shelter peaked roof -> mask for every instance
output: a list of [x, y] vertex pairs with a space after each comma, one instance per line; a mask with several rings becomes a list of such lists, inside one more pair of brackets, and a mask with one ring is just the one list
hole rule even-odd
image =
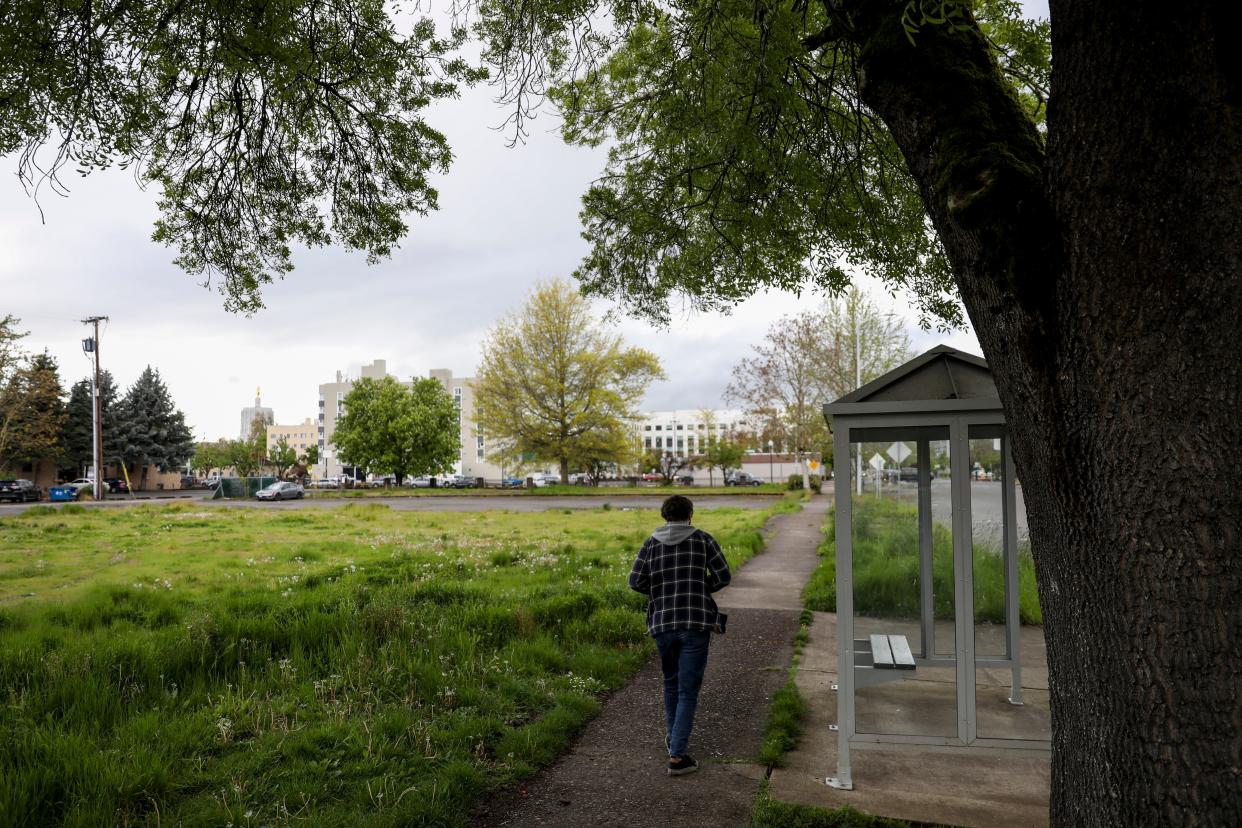
[[827, 413], [858, 413], [864, 404], [882, 410], [892, 404], [899, 404], [908, 411], [916, 403], [942, 403], [953, 400], [977, 401], [979, 408], [1000, 408], [998, 393], [986, 361], [982, 358], [941, 344], [844, 396], [825, 407]]

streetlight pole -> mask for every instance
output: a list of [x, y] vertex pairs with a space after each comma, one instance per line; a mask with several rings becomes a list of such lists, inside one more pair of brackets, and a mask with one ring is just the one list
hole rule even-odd
[[93, 446], [92, 459], [94, 467], [94, 498], [100, 501], [103, 497], [103, 485], [102, 432], [100, 386], [101, 379], [99, 349], [99, 322], [108, 320], [108, 316], [94, 316], [83, 320], [83, 324], [92, 324], [94, 335], [83, 343], [84, 349], [89, 353], [93, 353], [94, 361], [92, 392], [92, 434]]
[[773, 449], [773, 441], [769, 440], [767, 445], [769, 457], [769, 483], [774, 483], [773, 457], [772, 455]]

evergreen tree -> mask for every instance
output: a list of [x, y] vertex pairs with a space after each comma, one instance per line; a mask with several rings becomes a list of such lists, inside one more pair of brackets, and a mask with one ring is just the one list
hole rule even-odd
[[175, 407], [168, 391], [157, 371], [148, 366], [130, 388], [118, 407], [118, 418], [116, 451], [130, 469], [141, 469], [140, 488], [145, 488], [149, 467], [165, 471], [184, 465], [194, 453], [195, 446], [190, 429], [185, 422], [184, 414]]
[[[91, 396], [91, 382], [89, 376], [72, 385], [67, 406], [67, 418], [62, 439], [64, 464], [80, 469], [93, 464], [93, 422]], [[101, 413], [105, 463], [118, 461], [115, 449], [117, 442], [116, 432], [117, 396], [116, 386], [111, 373], [105, 370], [100, 376]]]
[[13, 373], [6, 388], [7, 422], [5, 445], [0, 460], [0, 467], [10, 467], [26, 463], [36, 463], [41, 460], [58, 458], [61, 454], [61, 437], [66, 416], [63, 390], [56, 361], [47, 352], [36, 356]]
[[19, 408], [20, 388], [17, 379], [21, 370], [26, 364], [27, 357], [19, 342], [27, 333], [18, 330], [19, 319], [10, 315], [0, 316], [0, 470], [5, 467], [14, 436], [14, 425]]

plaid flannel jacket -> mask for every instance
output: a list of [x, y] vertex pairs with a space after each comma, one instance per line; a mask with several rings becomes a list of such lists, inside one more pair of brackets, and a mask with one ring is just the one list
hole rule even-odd
[[629, 587], [648, 596], [647, 627], [651, 636], [675, 630], [712, 630], [716, 628], [718, 609], [710, 595], [729, 584], [732, 575], [718, 542], [708, 533], [696, 528], [693, 533], [676, 545], [666, 545], [652, 536], [647, 539], [638, 553], [629, 577]]

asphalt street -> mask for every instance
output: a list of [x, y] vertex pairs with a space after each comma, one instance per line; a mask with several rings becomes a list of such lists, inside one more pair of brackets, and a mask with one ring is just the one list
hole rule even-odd
[[[152, 499], [111, 499], [99, 502], [81, 501], [83, 507], [95, 509], [125, 508], [144, 505], [192, 502], [201, 506], [221, 508], [253, 508], [271, 510], [283, 510], [339, 508], [351, 503], [367, 503], [382, 504], [398, 511], [444, 511], [463, 512], [497, 510], [528, 512], [562, 509], [593, 509], [609, 504], [615, 508], [631, 508], [640, 509], [659, 508], [667, 494], [610, 496], [606, 495], [551, 497], [522, 495], [516, 496], [415, 496], [348, 498], [311, 498], [274, 502], [262, 502], [255, 500], [210, 500], [210, 492], [195, 492], [175, 497]], [[685, 494], [695, 500], [699, 510], [725, 507], [763, 509], [777, 501], [771, 495], [707, 495], [696, 498], [693, 489], [679, 489], [677, 493]], [[0, 516], [18, 514], [36, 504], [7, 504], [0, 504]], [[45, 501], [44, 505], [56, 507], [64, 505]]]

